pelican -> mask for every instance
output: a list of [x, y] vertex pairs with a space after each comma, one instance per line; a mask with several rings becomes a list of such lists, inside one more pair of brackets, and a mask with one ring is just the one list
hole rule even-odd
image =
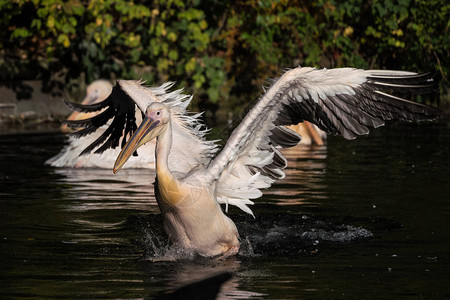
[[[254, 204], [253, 200], [262, 196], [261, 190], [269, 188], [274, 181], [283, 178], [287, 161], [278, 149], [297, 145], [301, 139], [299, 134], [283, 126], [308, 121], [328, 134], [340, 135], [349, 140], [369, 133], [369, 127], [381, 127], [386, 120], [417, 121], [436, 119], [439, 115], [438, 109], [408, 100], [392, 94], [397, 91], [411, 93], [434, 90], [432, 75], [401, 71], [363, 70], [350, 68], [328, 69], [298, 67], [287, 71], [266, 91], [234, 130], [220, 151], [215, 141], [208, 141], [205, 137], [205, 130], [197, 116], [185, 112], [190, 97], [184, 98], [177, 92], [158, 95], [153, 88], [146, 87], [142, 81], [118, 80], [109, 97], [102, 102], [92, 105], [67, 104], [73, 109], [86, 112], [105, 110], [89, 120], [67, 122], [69, 126], [85, 127], [74, 135], [83, 135], [94, 131], [105, 124], [109, 118], [114, 118], [101, 138], [88, 147], [86, 153], [98, 147], [97, 151], [118, 147], [121, 138], [123, 147], [114, 164], [113, 173], [118, 172], [137, 149], [152, 141], [157, 141], [154, 152], [156, 164], [155, 196], [163, 218], [164, 227], [173, 248], [206, 257], [222, 257], [237, 254], [240, 244], [239, 233], [234, 223], [226, 214], [229, 205], [235, 205], [247, 213], [254, 215], [248, 205]], [[135, 105], [143, 112], [144, 118], [137, 129], [134, 121]], [[173, 143], [180, 143], [185, 146], [182, 152], [174, 152]], [[154, 155], [141, 150], [139, 155]]]
[[[89, 168], [111, 168], [121, 149], [108, 149], [101, 153], [92, 153], [80, 155], [85, 148], [91, 144], [103, 134], [107, 128], [106, 126], [100, 128], [94, 133], [78, 139], [71, 135], [61, 152], [46, 161], [46, 163], [54, 167]], [[81, 104], [86, 105], [92, 105], [104, 100], [111, 94], [113, 86], [109, 81], [101, 79], [93, 82], [86, 87], [86, 95]], [[132, 159], [127, 167], [130, 168], [154, 168], [154, 157], [150, 155]], [[66, 120], [72, 121], [81, 120], [90, 118], [98, 114], [98, 112], [83, 113], [75, 110]], [[61, 131], [65, 133], [73, 132], [64, 122], [61, 126]], [[154, 143], [150, 143], [144, 147], [154, 152]], [[140, 110], [136, 110], [136, 119], [141, 120], [141, 114]]]

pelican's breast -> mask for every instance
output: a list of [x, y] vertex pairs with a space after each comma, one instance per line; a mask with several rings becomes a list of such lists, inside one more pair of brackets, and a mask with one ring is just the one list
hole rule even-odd
[[163, 201], [164, 203], [173, 207], [178, 206], [186, 197], [186, 189], [181, 186], [179, 182], [174, 176], [167, 172], [158, 172], [157, 175], [155, 184], [157, 189], [157, 193], [159, 197], [158, 201]]
[[235, 225], [223, 212], [220, 206], [215, 199], [210, 186], [193, 183], [181, 183], [173, 177], [158, 173], [156, 188], [156, 195], [163, 217], [165, 230], [171, 238], [173, 242], [182, 244], [185, 248], [194, 250], [200, 254], [206, 256], [211, 256], [220, 255], [227, 252], [231, 249], [239, 249], [238, 233]]

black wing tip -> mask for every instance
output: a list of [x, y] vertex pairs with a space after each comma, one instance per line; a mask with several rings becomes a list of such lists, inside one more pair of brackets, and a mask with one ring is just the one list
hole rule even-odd
[[60, 122], [65, 125], [71, 129], [76, 129], [85, 128], [89, 126], [88, 120], [89, 121], [90, 121], [90, 117], [89, 119], [73, 120], [64, 120]]
[[85, 113], [94, 112], [100, 111], [101, 110], [109, 105], [111, 101], [111, 97], [112, 91], [111, 93], [107, 98], [102, 101], [92, 104], [82, 104], [70, 101], [64, 98], [62, 98], [63, 103], [69, 108], [74, 111]]
[[433, 121], [442, 118], [444, 115], [442, 111], [439, 108], [423, 104], [426, 109], [425, 116], [423, 119], [417, 120], [420, 121]]

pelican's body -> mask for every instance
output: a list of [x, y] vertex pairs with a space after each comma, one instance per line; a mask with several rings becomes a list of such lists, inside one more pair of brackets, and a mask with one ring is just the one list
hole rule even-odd
[[[385, 120], [395, 119], [404, 120], [425, 120], [434, 118], [439, 114], [435, 108], [415, 103], [381, 91], [386, 86], [393, 89], [424, 90], [431, 87], [429, 76], [407, 72], [373, 71], [345, 69], [319, 70], [299, 67], [285, 73], [254, 106], [231, 135], [222, 150], [218, 152], [214, 142], [206, 141], [196, 116], [190, 116], [185, 113], [187, 103], [177, 94], [161, 98], [137, 81], [118, 81], [110, 97], [97, 107], [72, 106], [78, 109], [90, 110], [116, 106], [120, 103], [134, 103], [141, 109], [145, 117], [137, 130], [132, 130], [128, 122], [125, 127], [124, 136], [132, 135], [123, 147], [114, 166], [114, 172], [118, 171], [138, 148], [152, 140], [156, 140], [155, 156], [156, 164], [155, 196], [163, 216], [165, 230], [174, 246], [205, 256], [231, 255], [239, 250], [239, 235], [235, 225], [224, 213], [219, 204], [235, 205], [248, 213], [253, 214], [248, 206], [254, 200], [262, 195], [261, 189], [269, 187], [275, 180], [283, 178], [287, 161], [277, 148], [297, 145], [302, 137], [285, 127], [305, 120], [317, 125], [321, 129], [330, 134], [340, 134], [349, 140], [369, 132], [367, 126], [377, 127], [383, 125]], [[126, 116], [134, 113], [134, 106], [130, 106], [127, 113], [121, 107], [116, 117], [127, 120]], [[175, 154], [174, 142], [180, 143], [180, 138], [185, 146], [184, 151]], [[105, 136], [106, 144], [117, 144], [117, 137]], [[92, 123], [83, 123], [90, 128], [100, 126]], [[119, 102], [116, 95], [122, 95]]]
[[[211, 186], [206, 184], [194, 174], [186, 177], [178, 178], [170, 171], [168, 160], [172, 145], [172, 125], [169, 117], [166, 124], [162, 127], [161, 132], [156, 139], [156, 172], [155, 195], [163, 217], [165, 230], [169, 233], [172, 242], [187, 250], [191, 250], [205, 256], [212, 256], [236, 253], [239, 248], [238, 232], [235, 225], [223, 212], [214, 195], [214, 190]], [[163, 111], [167, 114], [171, 114], [163, 106], [157, 111]], [[158, 102], [153, 106], [162, 106]]]
[[194, 176], [184, 179], [179, 180], [171, 175], [170, 172], [165, 172], [157, 171], [157, 176], [155, 184], [155, 195], [163, 217], [164, 228], [172, 242], [178, 247], [207, 257], [223, 255], [231, 255], [237, 253], [239, 246], [239, 235], [236, 227], [232, 220], [225, 215], [215, 197], [213, 187], [206, 185]]

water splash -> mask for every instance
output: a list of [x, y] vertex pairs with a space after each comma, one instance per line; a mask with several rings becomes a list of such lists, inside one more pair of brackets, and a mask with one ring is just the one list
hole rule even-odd
[[[244, 217], [235, 221], [241, 236], [241, 245], [238, 256], [249, 257], [263, 256], [267, 257], [283, 255], [288, 256], [293, 256], [316, 253], [320, 250], [335, 245], [359, 242], [374, 237], [372, 230], [359, 225], [343, 223], [341, 219], [334, 221], [324, 218], [293, 214], [266, 214], [255, 220], [249, 220]], [[191, 260], [199, 256], [194, 253], [170, 244], [168, 238], [163, 229], [161, 215], [150, 215], [148, 216], [133, 216], [128, 219], [139, 232], [141, 245], [144, 249], [143, 260], [162, 261]], [[376, 230], [384, 226], [379, 221], [376, 226], [371, 227]], [[367, 224], [375, 222], [372, 220], [364, 220]]]
[[374, 235], [370, 230], [359, 226], [347, 224], [340, 224], [300, 215], [288, 215], [276, 216], [264, 215], [264, 222], [258, 222], [238, 221], [237, 225], [241, 235], [245, 237], [241, 245], [240, 255], [247, 256], [269, 256], [288, 255], [309, 254], [334, 244], [340, 244], [356, 242], [372, 238]]

